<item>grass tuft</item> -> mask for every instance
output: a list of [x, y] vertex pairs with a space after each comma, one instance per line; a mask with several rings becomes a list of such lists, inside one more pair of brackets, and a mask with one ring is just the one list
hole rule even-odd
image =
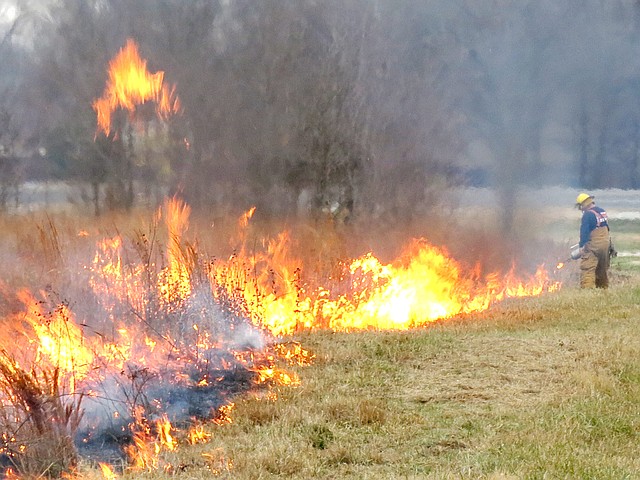
[[314, 424], [310, 426], [309, 439], [312, 447], [316, 449], [325, 450], [329, 445], [334, 439], [334, 435], [330, 428], [325, 425]]
[[3, 451], [10, 465], [22, 476], [26, 478], [47, 476], [53, 478], [59, 478], [62, 474], [74, 471], [78, 463], [78, 455], [73, 440], [82, 416], [81, 404], [82, 396], [76, 399], [65, 397], [59, 389], [59, 372], [58, 368], [38, 369], [35, 365], [30, 372], [21, 368], [12, 354], [3, 349], [0, 353], [0, 390], [4, 398], [11, 399], [11, 406], [4, 406], [0, 416], [0, 427], [4, 433]]

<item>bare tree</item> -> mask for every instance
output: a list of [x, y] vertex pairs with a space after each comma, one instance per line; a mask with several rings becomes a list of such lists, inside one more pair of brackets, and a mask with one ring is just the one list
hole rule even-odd
[[[54, 0], [44, 3], [21, 1], [20, 6], [34, 11], [29, 27], [38, 41], [24, 44], [33, 49], [33, 69], [21, 76], [21, 96], [28, 108], [11, 108], [11, 119], [55, 160], [57, 175], [90, 184], [93, 208], [129, 208], [142, 199], [150, 203], [168, 192], [180, 191], [195, 208], [231, 205], [236, 209], [256, 205], [264, 212], [292, 215], [305, 198], [313, 211], [368, 212], [391, 221], [427, 216], [445, 188], [465, 179], [469, 171], [488, 170], [502, 199], [504, 232], [512, 230], [517, 188], [526, 184], [577, 180], [566, 158], [582, 156], [585, 169], [579, 180], [618, 181], [609, 164], [631, 173], [635, 156], [624, 153], [633, 144], [634, 128], [620, 128], [637, 94], [623, 86], [633, 84], [637, 69], [638, 8], [632, 0], [555, 2], [468, 0], [446, 2], [359, 0], [266, 0], [262, 1], [178, 0]], [[108, 62], [130, 37], [134, 39], [152, 71], [164, 71], [166, 80], [175, 86], [184, 109], [158, 129], [142, 105], [137, 113], [143, 126], [135, 129], [126, 115], [117, 120], [117, 134], [97, 140], [92, 103], [104, 89]], [[545, 157], [550, 141], [567, 153], [562, 160]], [[469, 145], [482, 145], [487, 158], [474, 157]], [[563, 129], [562, 138], [549, 139], [549, 129]], [[565, 18], [574, 18], [574, 27], [566, 29]], [[588, 37], [595, 48], [584, 48]]]

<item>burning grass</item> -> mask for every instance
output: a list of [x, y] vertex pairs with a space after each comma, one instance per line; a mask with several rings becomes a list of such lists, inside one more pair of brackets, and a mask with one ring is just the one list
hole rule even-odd
[[[165, 449], [175, 451], [171, 430], [199, 420], [223, 421], [230, 398], [244, 391], [265, 388], [273, 383], [296, 384], [297, 378], [276, 364], [280, 355], [285, 363], [305, 358], [306, 352], [294, 346], [276, 343], [271, 336], [234, 311], [234, 304], [220, 291], [214, 297], [211, 285], [207, 283], [206, 263], [202, 262], [194, 246], [183, 240], [189, 209], [184, 203], [168, 202], [162, 215], [167, 220], [166, 249], [158, 247], [160, 213], [147, 232], [136, 231], [128, 240], [118, 234], [99, 241], [92, 262], [78, 269], [59, 247], [58, 231], [50, 221], [40, 230], [43, 251], [54, 253], [43, 258], [56, 274], [51, 277], [57, 285], [33, 295], [26, 288], [14, 294], [8, 286], [4, 289], [3, 348], [0, 359], [0, 399], [4, 403], [0, 418], [4, 441], [5, 473], [14, 472], [23, 477], [44, 475], [55, 477], [75, 471], [79, 456], [96, 461], [127, 461], [130, 470], [152, 470], [166, 468], [159, 454]], [[57, 293], [60, 289], [83, 304], [72, 306]]]
[[42, 475], [58, 477], [65, 472], [75, 471], [78, 461], [78, 454], [73, 442], [73, 438], [82, 417], [81, 404], [82, 395], [69, 398], [67, 393], [60, 391], [61, 372], [58, 368], [40, 369], [34, 364], [31, 371], [24, 370], [17, 363], [13, 355], [4, 350], [0, 352], [0, 391], [3, 397], [4, 407], [0, 415], [0, 424], [3, 429], [3, 451], [9, 470], [16, 470], [25, 477], [36, 477]]
[[[24, 343], [5, 341], [4, 431], [11, 444], [6, 446], [7, 466], [23, 477], [75, 472], [77, 462], [102, 463], [101, 475], [191, 475], [198, 472], [238, 478], [259, 476], [258, 465], [244, 457], [242, 447], [219, 442], [227, 433], [262, 428], [275, 436], [263, 440], [277, 452], [254, 453], [264, 471], [283, 476], [309, 472], [305, 457], [322, 450], [322, 463], [334, 466], [387, 463], [385, 450], [349, 447], [346, 428], [378, 435], [404, 419], [388, 402], [397, 392], [385, 381], [402, 379], [385, 355], [385, 343], [357, 331], [410, 330], [418, 338], [427, 338], [419, 328], [430, 324], [437, 330], [442, 319], [477, 312], [510, 298], [536, 295], [557, 289], [559, 285], [542, 266], [528, 276], [519, 275], [515, 267], [500, 271], [458, 262], [444, 249], [417, 239], [396, 260], [386, 263], [369, 253], [349, 260], [345, 242], [339, 254], [329, 254], [341, 241], [339, 229], [311, 231], [317, 242], [302, 242], [308, 255], [286, 231], [266, 237], [252, 227], [253, 209], [241, 216], [224, 248], [190, 230], [190, 208], [175, 198], [150, 218], [139, 217], [130, 231], [59, 225], [47, 218], [38, 224], [40, 242], [23, 255], [26, 261], [39, 262], [47, 287], [36, 293], [16, 293], [6, 285], [2, 307], [9, 337]], [[289, 411], [273, 399], [284, 399], [285, 404], [315, 389], [314, 380], [300, 381], [315, 352], [305, 342], [315, 346], [320, 338], [330, 338], [338, 344], [314, 362], [321, 371], [335, 364], [347, 380], [324, 386], [328, 393], [319, 400], [320, 411], [304, 403]], [[62, 447], [56, 463], [39, 453], [36, 435]], [[407, 342], [394, 361], [401, 365], [420, 344]], [[280, 442], [287, 428], [295, 437], [294, 445]], [[433, 401], [414, 392], [414, 404], [427, 404]], [[349, 345], [349, 355], [339, 349], [342, 342]], [[28, 278], [37, 288], [40, 277]], [[308, 257], [318, 259], [309, 270]], [[364, 338], [362, 347], [350, 342]], [[454, 400], [465, 391], [450, 394]]]

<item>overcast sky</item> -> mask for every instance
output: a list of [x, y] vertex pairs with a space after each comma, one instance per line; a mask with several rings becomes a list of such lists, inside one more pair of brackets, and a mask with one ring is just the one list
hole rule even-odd
[[16, 18], [17, 10], [14, 2], [9, 0], [0, 0], [0, 22], [5, 23], [11, 22]]

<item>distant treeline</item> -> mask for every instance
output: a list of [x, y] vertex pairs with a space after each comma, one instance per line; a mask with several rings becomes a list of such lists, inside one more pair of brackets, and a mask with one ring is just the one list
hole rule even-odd
[[[640, 3], [632, 0], [537, 0], [533, 1], [453, 0], [441, 3], [418, 0], [54, 0], [40, 2], [16, 0], [16, 10], [0, 7], [5, 16], [0, 51], [0, 206], [28, 179], [63, 179], [89, 186], [86, 200], [97, 214], [108, 209], [130, 209], [139, 201], [179, 192], [195, 209], [222, 205], [257, 206], [263, 212], [276, 214], [325, 213], [345, 219], [365, 213], [393, 220], [429, 215], [443, 188], [463, 184], [499, 187], [508, 214], [520, 185], [564, 184], [589, 188], [640, 188]], [[104, 94], [110, 62], [131, 38], [151, 72], [162, 72], [182, 104], [180, 112], [159, 120], [148, 103], [131, 112], [114, 111], [112, 132], [98, 130], [94, 102]]]

